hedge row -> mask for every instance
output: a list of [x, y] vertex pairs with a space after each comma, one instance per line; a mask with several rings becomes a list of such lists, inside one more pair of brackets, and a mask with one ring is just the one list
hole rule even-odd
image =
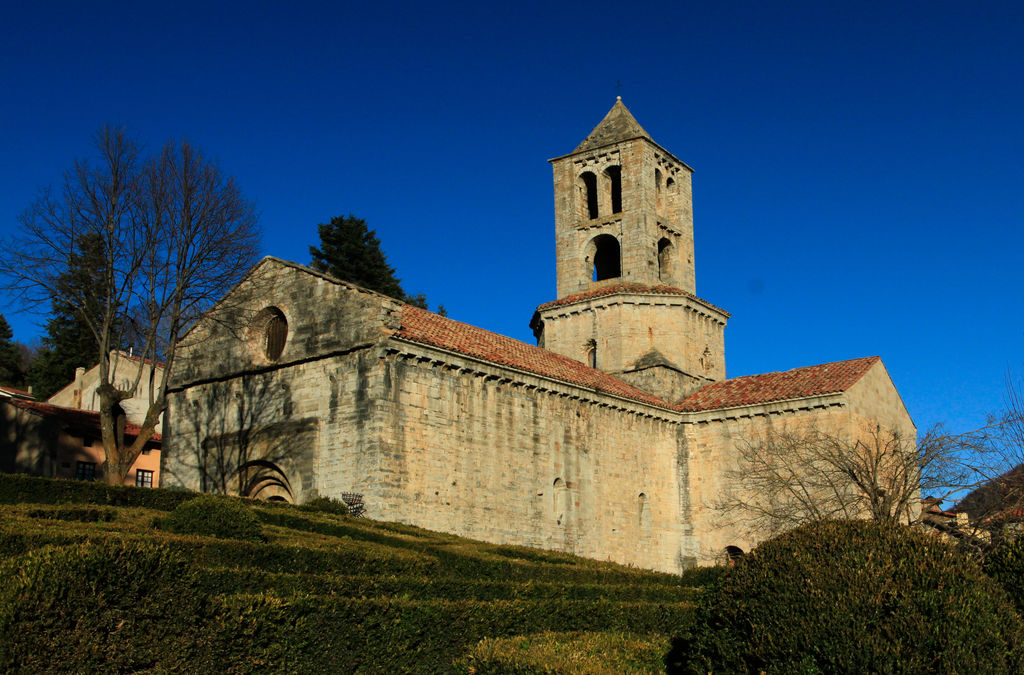
[[82, 504], [111, 506], [142, 507], [166, 511], [170, 511], [183, 502], [195, 498], [196, 494], [190, 491], [144, 488], [129, 486], [117, 486], [94, 482], [42, 478], [23, 474], [0, 474], [0, 504], [34, 503], [39, 504]]
[[303, 594], [344, 597], [403, 597], [409, 599], [469, 599], [482, 601], [528, 599], [597, 600], [668, 603], [693, 601], [700, 593], [694, 589], [620, 584], [568, 584], [557, 582], [518, 582], [401, 575], [350, 575], [271, 573], [259, 569], [203, 569], [199, 579], [204, 588], [226, 594], [270, 592], [282, 597]]
[[458, 538], [417, 531], [418, 536], [392, 534], [382, 531], [387, 524], [360, 519], [321, 518], [279, 509], [267, 510], [257, 507], [256, 512], [262, 522], [295, 531], [312, 533], [343, 539], [347, 545], [353, 542], [365, 542], [379, 545], [392, 554], [400, 549], [431, 560], [430, 567], [440, 564], [446, 574], [461, 578], [489, 578], [509, 580], [537, 580], [579, 583], [622, 583], [672, 587], [682, 587], [679, 577], [583, 559], [566, 554], [522, 547], [490, 545]]
[[214, 612], [216, 625], [207, 628], [217, 637], [215, 670], [232, 667], [234, 672], [300, 671], [305, 672], [449, 672], [481, 640], [488, 637], [508, 637], [546, 631], [631, 631], [666, 634], [692, 623], [692, 609], [686, 604], [620, 603], [601, 601], [422, 601], [375, 599], [326, 599], [319, 597], [281, 599], [270, 594], [226, 597]]
[[445, 672], [483, 637], [506, 637], [544, 631], [633, 631], [664, 633], [689, 623], [692, 611], [686, 603], [633, 603], [552, 599], [499, 601], [336, 598], [321, 596], [215, 595], [202, 583], [200, 570], [175, 547], [146, 541], [109, 541], [39, 549], [0, 565], [0, 667], [1, 672], [123, 672], [185, 670], [196, 672]]
[[545, 633], [509, 638], [486, 638], [472, 648], [468, 656], [458, 662], [463, 672], [479, 675], [501, 674], [526, 675], [567, 675], [581, 673], [592, 675], [629, 675], [665, 672], [664, 656], [669, 649], [669, 639], [662, 635], [637, 635], [619, 632], [599, 633]]

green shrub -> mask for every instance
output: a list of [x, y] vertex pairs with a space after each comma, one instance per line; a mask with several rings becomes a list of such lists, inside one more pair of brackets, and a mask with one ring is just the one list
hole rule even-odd
[[1018, 538], [1001, 544], [985, 557], [984, 571], [1002, 587], [1014, 601], [1019, 611], [1024, 613], [1024, 538]]
[[204, 495], [178, 505], [166, 518], [159, 522], [161, 529], [180, 534], [193, 534], [228, 539], [237, 539], [249, 541], [262, 541], [260, 522], [250, 507], [235, 498]]
[[492, 674], [550, 674], [554, 675], [584, 673], [591, 675], [627, 675], [664, 672], [663, 655], [669, 646], [668, 638], [661, 636], [642, 636], [619, 632], [569, 633], [544, 632], [538, 634], [508, 638], [486, 638], [477, 644], [460, 663], [465, 672], [479, 675]]
[[101, 509], [93, 508], [58, 508], [56, 509], [34, 509], [28, 512], [29, 517], [42, 519], [75, 522], [110, 522], [116, 519], [117, 515], [114, 509], [105, 508]]
[[685, 570], [681, 573], [681, 581], [685, 587], [702, 588], [711, 586], [719, 581], [729, 568], [721, 565], [716, 566], [692, 567]]
[[276, 672], [443, 673], [453, 672], [456, 662], [485, 637], [501, 638], [546, 631], [635, 631], [639, 634], [665, 634], [674, 622], [687, 622], [692, 613], [689, 604], [617, 603], [601, 601], [496, 601], [492, 602], [432, 600], [414, 601], [397, 598], [339, 598], [316, 596], [281, 598], [269, 593], [223, 597], [215, 613], [217, 623], [210, 632], [216, 637], [217, 668], [238, 673]]
[[348, 507], [343, 501], [328, 497], [318, 496], [299, 506], [300, 510], [340, 515], [348, 515], [349, 511]]
[[42, 548], [5, 562], [0, 570], [0, 672], [62, 673], [71, 672], [133, 672], [152, 669], [197, 671], [205, 669], [207, 640], [200, 629], [205, 616], [204, 600], [197, 591], [191, 566], [167, 547], [144, 542], [113, 542]]
[[864, 521], [834, 521], [806, 525], [765, 543], [743, 558], [702, 596], [692, 629], [676, 641], [665, 662], [671, 672], [801, 672], [1001, 673], [1022, 672], [1022, 625], [1008, 598], [972, 561], [935, 537], [916, 530]]
[[185, 501], [195, 498], [195, 493], [189, 491], [109, 485], [104, 483], [36, 477], [24, 474], [0, 474], [0, 504], [34, 503], [39, 504], [87, 504], [109, 506], [141, 507], [169, 511]]

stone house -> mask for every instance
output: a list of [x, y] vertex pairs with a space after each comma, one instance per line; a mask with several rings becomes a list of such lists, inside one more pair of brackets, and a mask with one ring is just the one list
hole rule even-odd
[[[151, 400], [150, 391], [159, 391], [164, 375], [164, 364], [141, 358], [119, 350], [110, 352], [110, 366], [114, 383], [120, 388], [127, 390], [138, 377], [137, 396], [120, 402], [128, 422], [140, 425], [144, 420]], [[52, 395], [47, 402], [56, 406], [85, 410], [99, 411], [100, 402], [97, 390], [100, 383], [99, 364], [87, 369], [83, 367], [76, 368], [75, 380]], [[162, 432], [162, 418], [156, 426], [157, 433]]]
[[848, 435], [879, 424], [914, 439], [916, 429], [878, 356], [726, 380], [723, 332], [730, 314], [696, 296], [690, 168], [649, 137], [620, 100], [574, 152], [554, 159], [557, 299], [538, 306], [531, 323], [538, 345], [530, 345], [408, 305], [287, 261], [266, 257], [182, 340], [171, 379], [163, 462], [164, 484], [298, 502], [317, 496], [361, 495], [369, 517], [404, 522], [488, 541], [548, 548], [665, 571], [712, 562], [755, 546], [760, 535], [722, 519], [714, 505], [728, 485], [738, 443], [773, 424], [822, 426]]

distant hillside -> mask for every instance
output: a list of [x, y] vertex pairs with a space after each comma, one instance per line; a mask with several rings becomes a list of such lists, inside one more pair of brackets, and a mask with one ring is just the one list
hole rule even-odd
[[116, 671], [285, 672], [659, 672], [671, 638], [690, 624], [695, 591], [679, 578], [525, 547], [492, 545], [411, 527], [279, 504], [219, 498], [226, 505], [244, 504], [243, 513], [217, 508], [200, 525], [224, 525], [218, 519], [254, 520], [256, 541], [168, 532], [172, 512], [196, 494], [0, 475], [0, 635], [0, 670], [22, 672]]

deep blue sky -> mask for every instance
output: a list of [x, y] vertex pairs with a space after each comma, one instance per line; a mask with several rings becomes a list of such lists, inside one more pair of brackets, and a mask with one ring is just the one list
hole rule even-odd
[[[39, 188], [56, 182], [75, 157], [89, 154], [91, 135], [104, 123], [122, 124], [153, 150], [169, 139], [187, 137], [215, 158], [259, 205], [265, 253], [306, 264], [318, 223], [348, 212], [369, 220], [408, 291], [445, 305], [451, 317], [532, 342], [527, 323], [536, 305], [555, 298], [552, 178], [547, 159], [570, 152], [612, 106], [617, 93], [656, 141], [694, 168], [697, 294], [734, 314], [726, 332], [728, 375], [735, 376], [874, 354], [881, 355], [920, 430], [940, 420], [965, 429], [1001, 407], [1005, 373], [1024, 371], [1024, 4], [1017, 2], [711, 2], [661, 2], [652, 3], [262, 3], [6, 3], [0, 40], [0, 231], [6, 237]], [[43, 319], [10, 304], [2, 308], [20, 341], [32, 339]]]

